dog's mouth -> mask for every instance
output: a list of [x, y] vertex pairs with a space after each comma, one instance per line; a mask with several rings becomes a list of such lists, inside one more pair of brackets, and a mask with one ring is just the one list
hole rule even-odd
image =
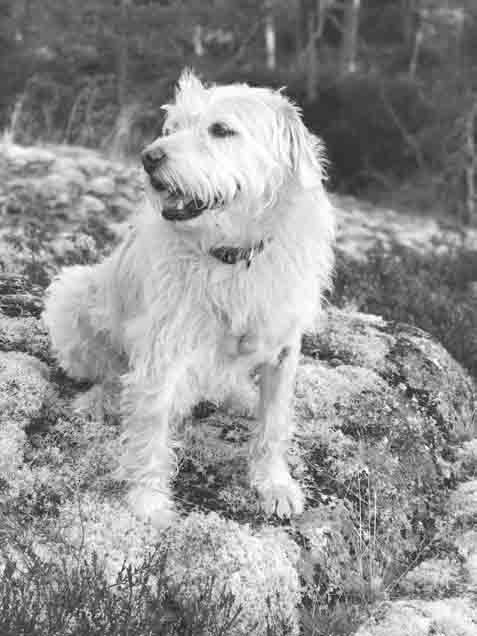
[[214, 208], [220, 206], [220, 200], [216, 197], [212, 203], [206, 203], [196, 195], [187, 194], [177, 187], [173, 187], [151, 176], [150, 181], [153, 188], [162, 195], [163, 202], [162, 215], [167, 221], [186, 221], [200, 216], [205, 210]]

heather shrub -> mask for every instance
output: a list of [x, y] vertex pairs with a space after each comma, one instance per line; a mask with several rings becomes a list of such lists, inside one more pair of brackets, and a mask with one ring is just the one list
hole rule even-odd
[[269, 529], [254, 535], [247, 528], [214, 515], [193, 513], [159, 535], [144, 527], [119, 505], [96, 502], [89, 496], [78, 504], [67, 504], [60, 509], [57, 524], [37, 523], [28, 531], [13, 523], [0, 525], [0, 635], [5, 636], [187, 636], [249, 636], [296, 636], [298, 632], [297, 606], [300, 600], [300, 586], [294, 565], [298, 557], [296, 546], [282, 532]]
[[116, 636], [120, 635], [137, 636], [177, 636], [228, 633], [227, 629], [233, 625], [238, 613], [231, 614], [232, 599], [225, 594], [212, 603], [210, 595], [210, 587], [205, 586], [201, 596], [178, 610], [172, 590], [166, 585], [164, 575], [164, 557], [153, 553], [137, 568], [124, 564], [112, 585], [94, 553], [90, 558], [79, 559], [75, 565], [47, 561], [26, 549], [27, 563], [21, 567], [9, 558], [5, 561], [0, 579], [0, 633], [4, 636]]
[[341, 307], [351, 305], [360, 311], [379, 315], [388, 320], [413, 324], [431, 334], [473, 375], [477, 377], [477, 295], [472, 285], [477, 279], [477, 251], [458, 249], [437, 253], [431, 250], [425, 255], [395, 244], [390, 251], [379, 246], [370, 251], [360, 263], [350, 259], [343, 254], [338, 255], [332, 302]]

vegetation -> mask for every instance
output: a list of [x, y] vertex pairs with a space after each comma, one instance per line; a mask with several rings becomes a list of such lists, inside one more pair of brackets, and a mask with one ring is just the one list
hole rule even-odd
[[[306, 636], [352, 634], [372, 607], [401, 594], [433, 598], [459, 594], [468, 576], [453, 534], [466, 513], [469, 535], [475, 525], [475, 494], [464, 499], [466, 486], [446, 519], [449, 490], [477, 474], [477, 446], [474, 439], [460, 445], [447, 421], [442, 426], [432, 396], [405, 386], [403, 398], [370, 369], [341, 363], [347, 373], [329, 375], [342, 394], [335, 400], [323, 374], [309, 380], [305, 422], [317, 428], [304, 456], [310, 481], [311, 505], [305, 523], [293, 538], [307, 551], [296, 569], [291, 549], [271, 536], [265, 545], [228, 522], [189, 515], [163, 550], [128, 560], [110, 576], [117, 554], [143, 555], [139, 548], [156, 544], [149, 536], [142, 537], [123, 510], [100, 499], [114, 495], [108, 473], [115, 456], [116, 428], [72, 416], [63, 402], [80, 389], [19, 353], [5, 367], [9, 396], [0, 409], [0, 513], [0, 635], [5, 636], [155, 636], [253, 634], [254, 615], [264, 619], [256, 633], [278, 636], [294, 633], [300, 585], [304, 588], [300, 626]], [[410, 198], [437, 211], [439, 205], [462, 222], [475, 220], [477, 13], [474, 0], [90, 0], [0, 0], [0, 127], [8, 138], [21, 142], [63, 142], [103, 148], [114, 155], [134, 153], [161, 128], [159, 105], [169, 98], [178, 73], [186, 64], [195, 67], [206, 79], [288, 87], [288, 92], [302, 107], [306, 123], [326, 140], [331, 161], [331, 184], [345, 191], [372, 194], [410, 190]], [[339, 253], [332, 303], [418, 326], [433, 335], [477, 378], [477, 255], [463, 248], [418, 253], [396, 244], [389, 250], [375, 248], [359, 263]], [[43, 182], [39, 192], [20, 198], [18, 182], [4, 207], [6, 223], [18, 223], [22, 231], [6, 234], [0, 269], [20, 271], [4, 281], [2, 350], [21, 349], [50, 363], [46, 337], [35, 319], [42, 309], [38, 297], [58, 264], [95, 261], [112, 240], [108, 217], [116, 204], [106, 197], [104, 214], [91, 214], [71, 236], [51, 241], [66, 225], [65, 209], [48, 203]], [[200, 482], [207, 473], [211, 493], [229, 495], [228, 508], [240, 516], [245, 506], [240, 490], [220, 490], [199, 443], [190, 463], [191, 483], [200, 467]], [[265, 569], [282, 549], [286, 569], [275, 568], [275, 579]], [[282, 624], [268, 625], [268, 610], [282, 607]], [[264, 585], [262, 577], [290, 593], [279, 598]], [[208, 584], [197, 591], [194, 582], [212, 568]], [[250, 565], [257, 585], [242, 580]], [[330, 399], [320, 399], [319, 413], [312, 412], [316, 394]], [[78, 223], [76, 203], [68, 203], [73, 221]], [[209, 522], [216, 529], [213, 536], [203, 529]], [[60, 525], [68, 535], [56, 540]]]
[[331, 177], [335, 186], [355, 193], [370, 189], [389, 192], [405, 181], [413, 196], [435, 209], [435, 202], [467, 222], [475, 212], [475, 84], [477, 9], [471, 0], [271, 0], [256, 2], [245, 0], [89, 0], [79, 3], [69, 0], [45, 0], [40, 4], [29, 0], [0, 0], [0, 77], [3, 85], [0, 100], [0, 125], [19, 141], [60, 141], [103, 147], [116, 154], [134, 152], [160, 129], [159, 105], [167, 100], [180, 70], [187, 65], [195, 67], [206, 79], [224, 81], [243, 79], [253, 83], [287, 86], [290, 94], [303, 106], [306, 121], [327, 143], [332, 164]]
[[64, 563], [53, 563], [43, 559], [26, 549], [23, 556], [28, 559], [26, 568], [19, 568], [12, 559], [6, 562], [0, 580], [0, 633], [5, 636], [182, 636], [208, 633], [218, 635], [227, 634], [237, 621], [239, 612], [233, 608], [233, 597], [224, 593], [219, 600], [212, 600], [213, 581], [199, 598], [192, 601], [186, 611], [176, 604], [174, 594], [165, 584], [163, 556], [153, 555], [138, 568], [124, 565], [113, 583], [108, 580], [102, 567], [95, 556], [78, 560], [74, 567], [69, 567]]
[[350, 261], [343, 255], [339, 255], [332, 301], [340, 306], [352, 305], [360, 311], [379, 315], [388, 320], [412, 324], [431, 334], [477, 379], [477, 291], [474, 284], [477, 279], [477, 253], [472, 250], [458, 249], [437, 253], [432, 251], [424, 255], [396, 244], [390, 251], [378, 247], [370, 252], [362, 262]]

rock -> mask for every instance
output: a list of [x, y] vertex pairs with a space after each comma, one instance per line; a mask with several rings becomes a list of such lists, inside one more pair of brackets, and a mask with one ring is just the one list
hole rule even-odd
[[375, 616], [357, 631], [354, 636], [474, 636], [477, 632], [477, 612], [474, 603], [469, 599], [458, 598], [430, 602], [414, 600], [393, 602], [380, 607]]
[[[9, 510], [35, 533], [51, 534], [62, 525], [67, 540], [74, 545], [83, 529], [89, 545], [97, 548], [106, 570], [113, 574], [124, 558], [135, 564], [143, 549], [156, 541], [169, 546], [175, 562], [170, 574], [193, 598], [199, 582], [211, 574], [237, 592], [244, 605], [241, 633], [248, 634], [255, 619], [263, 626], [267, 610], [266, 596], [276, 589], [285, 590], [280, 607], [296, 632], [297, 577], [301, 577], [306, 605], [318, 594], [320, 607], [344, 607], [349, 599], [382, 600], [373, 620], [360, 628], [359, 636], [392, 634], [398, 626], [409, 625], [409, 636], [434, 633], [464, 636], [471, 620], [466, 596], [475, 589], [477, 568], [475, 528], [477, 501], [475, 477], [477, 468], [474, 387], [466, 373], [437, 342], [419, 329], [358, 313], [327, 310], [327, 325], [303, 337], [301, 361], [296, 383], [294, 410], [297, 430], [289, 458], [293, 474], [306, 492], [306, 513], [284, 524], [259, 512], [256, 493], [248, 486], [246, 457], [254, 420], [248, 415], [212, 404], [202, 405], [181, 425], [182, 446], [178, 452], [179, 471], [173, 484], [179, 516], [167, 536], [151, 537], [148, 530], [138, 525], [124, 505], [125, 487], [111, 477], [119, 451], [119, 427], [113, 422], [102, 423], [75, 408], [92, 389], [68, 379], [51, 364], [46, 335], [40, 320], [43, 289], [60, 265], [97, 261], [127, 229], [127, 214], [140, 203], [141, 184], [136, 169], [113, 163], [86, 149], [57, 147], [45, 153], [15, 148], [0, 158], [0, 201], [11, 202], [17, 212], [4, 214], [0, 236], [0, 418], [0, 465], [7, 476]], [[387, 231], [382, 222], [367, 215], [367, 237]], [[394, 594], [415, 596], [421, 599], [387, 601], [390, 584]], [[344, 224], [340, 236], [368, 240]], [[386, 215], [391, 233], [399, 234], [398, 217]], [[462, 625], [444, 622], [458, 619], [458, 610], [464, 616]], [[50, 175], [49, 187], [41, 189], [41, 180]], [[279, 609], [277, 605], [270, 616], [274, 621]], [[82, 516], [75, 506], [81, 500]]]
[[0, 274], [0, 312], [9, 317], [30, 316], [39, 317], [42, 310], [43, 304], [41, 296], [43, 291], [39, 286], [32, 283], [25, 275], [10, 273], [8, 274]]
[[416, 407], [423, 406], [436, 422], [446, 427], [448, 435], [463, 438], [471, 438], [475, 433], [473, 425], [474, 385], [461, 367], [444, 348], [422, 330], [402, 323], [387, 323], [379, 317], [330, 309], [326, 326], [314, 337], [304, 337], [304, 352], [326, 363], [332, 368], [350, 365], [355, 368], [365, 368], [377, 374], [403, 401], [407, 400]]
[[[383, 574], [386, 558], [400, 560], [432, 537], [432, 528], [446, 508], [449, 488], [457, 478], [453, 461], [462, 442], [473, 434], [473, 385], [461, 368], [446, 351], [420, 330], [360, 314], [349, 314], [330, 309], [327, 327], [319, 334], [305, 336], [303, 343], [303, 358], [298, 372], [295, 405], [298, 432], [291, 459], [295, 476], [301, 480], [307, 491], [306, 513], [292, 522], [293, 536], [307, 545], [300, 572], [311, 588], [318, 575], [334, 593], [361, 594], [363, 585], [362, 569], [372, 568], [376, 573], [373, 585], [378, 596], [384, 589]], [[201, 505], [238, 520], [257, 521], [256, 498], [247, 486], [245, 457], [247, 441], [253, 424], [250, 420], [216, 411], [198, 422], [190, 421], [185, 426], [186, 443], [181, 457], [183, 469], [178, 476], [175, 488], [180, 499], [191, 505]], [[375, 543], [392, 548], [392, 553], [368, 551], [367, 546]]]
[[0, 356], [0, 421], [17, 421], [24, 425], [28, 425], [40, 417], [52, 396], [52, 388], [48, 378], [49, 371], [46, 365], [28, 354], [16, 352], [2, 352]]
[[437, 531], [434, 537], [435, 552], [440, 556], [427, 558], [398, 580], [396, 588], [403, 595], [414, 598], [429, 599], [463, 596], [476, 593], [477, 588], [477, 480], [474, 479], [460, 484], [452, 493], [447, 501], [444, 513], [437, 521]]
[[74, 165], [62, 164], [60, 167], [59, 172], [68, 185], [69, 189], [75, 192], [80, 192], [86, 190], [87, 181], [83, 171]]
[[109, 173], [114, 166], [115, 165], [105, 159], [96, 152], [89, 152], [84, 149], [78, 159], [78, 164], [87, 176], [94, 179], [99, 176]]
[[461, 226], [447, 227], [436, 219], [429, 216], [424, 217], [418, 213], [408, 213], [375, 206], [359, 200], [352, 196], [335, 196], [331, 197], [335, 205], [337, 221], [337, 246], [346, 256], [356, 260], [363, 260], [368, 250], [377, 247], [387, 250], [395, 243], [425, 254], [431, 251], [444, 251], [450, 248], [460, 248], [475, 249], [477, 245], [477, 231], [474, 227], [463, 234]]
[[55, 152], [39, 146], [29, 147], [24, 147], [10, 143], [4, 144], [3, 142], [0, 147], [4, 158], [15, 164], [20, 165], [24, 167], [31, 164], [50, 164], [54, 162], [56, 158]]
[[448, 518], [452, 524], [453, 528], [460, 528], [464, 530], [474, 528], [477, 524], [477, 478], [461, 484], [452, 494], [448, 502], [447, 511]]
[[[300, 597], [300, 586], [295, 566], [298, 559], [298, 548], [283, 533], [272, 531], [253, 534], [248, 527], [222, 518], [216, 514], [191, 513], [184, 521], [173, 525], [164, 538], [164, 546], [169, 557], [166, 572], [172, 586], [180, 590], [177, 598], [179, 606], [190, 607], [191, 600], [198, 602], [209, 586], [212, 599], [217, 602], [221, 595], [233, 595], [232, 615], [241, 608], [237, 621], [228, 633], [232, 636], [252, 633], [261, 636], [269, 634], [284, 633], [292, 635], [298, 635], [298, 620], [297, 607]], [[283, 632], [284, 625], [288, 625], [288, 631]]]
[[120, 218], [125, 219], [123, 218], [131, 217], [137, 210], [138, 206], [137, 202], [132, 202], [128, 197], [124, 196], [116, 196], [110, 203], [111, 211]]
[[295, 565], [298, 558], [298, 549], [283, 532], [278, 530], [254, 533], [247, 527], [224, 519], [215, 514], [192, 513], [185, 520], [177, 519], [159, 538], [151, 526], [137, 520], [127, 507], [114, 500], [109, 502], [86, 495], [73, 504], [66, 503], [60, 507], [57, 525], [66, 545], [75, 546], [85, 556], [94, 552], [107, 569], [111, 582], [115, 581], [125, 561], [139, 567], [153, 544], [157, 543], [160, 553], [167, 559], [165, 572], [168, 587], [173, 591], [180, 614], [204, 599], [204, 591], [212, 603], [220, 606], [220, 598], [230, 595], [232, 616], [242, 607], [234, 628], [227, 632], [231, 636], [253, 633], [262, 636], [267, 635], [267, 620], [270, 627], [280, 626], [280, 620], [289, 625], [289, 636], [298, 634], [298, 618], [297, 607], [300, 597], [300, 586]]
[[8, 317], [0, 314], [0, 351], [14, 351], [27, 353], [49, 362], [50, 357], [49, 352], [49, 340], [47, 332], [45, 328], [40, 321], [32, 317]]
[[81, 197], [78, 206], [78, 212], [81, 217], [86, 217], [90, 214], [99, 214], [103, 213], [106, 209], [106, 205], [99, 199], [95, 196], [87, 194]]
[[[148, 524], [142, 522], [136, 518], [126, 506], [113, 498], [109, 501], [105, 500], [99, 496], [88, 493], [79, 497], [76, 502], [66, 501], [59, 506], [57, 526], [64, 540], [65, 545], [73, 546], [77, 550], [82, 551], [85, 557], [89, 556], [94, 552], [106, 570], [111, 583], [114, 582], [126, 559], [128, 563], [139, 566], [157, 539], [155, 530]], [[54, 559], [56, 555], [52, 552], [49, 558]], [[47, 543], [44, 548], [49, 548]]]
[[475, 524], [473, 529], [461, 533], [456, 537], [455, 542], [459, 555], [463, 561], [463, 567], [465, 578], [469, 591], [474, 594], [477, 593], [477, 527]]
[[421, 564], [409, 572], [399, 583], [399, 589], [402, 594], [409, 597], [430, 599], [447, 597], [456, 595], [463, 592], [466, 586], [464, 580], [464, 573], [461, 565], [456, 559], [452, 559], [448, 558], [434, 558], [423, 561]]
[[18, 470], [23, 462], [24, 445], [26, 440], [26, 429], [41, 420], [53, 398], [54, 393], [48, 378], [49, 373], [46, 365], [33, 357], [23, 353], [12, 352], [4, 353], [0, 352], [0, 480], [9, 485], [16, 480]]
[[98, 176], [91, 180], [88, 184], [87, 188], [87, 192], [97, 197], [110, 197], [116, 192], [116, 187], [113, 179], [107, 176]]
[[68, 194], [69, 182], [65, 175], [56, 173], [51, 173], [34, 181], [30, 179], [28, 186], [34, 188], [41, 197], [51, 202], [55, 206], [61, 202], [58, 200]]

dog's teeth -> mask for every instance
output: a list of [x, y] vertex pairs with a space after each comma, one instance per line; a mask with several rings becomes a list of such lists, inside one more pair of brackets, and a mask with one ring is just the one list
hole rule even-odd
[[177, 209], [179, 210], [183, 210], [184, 208], [184, 201], [182, 200], [180, 200], [177, 205]]

